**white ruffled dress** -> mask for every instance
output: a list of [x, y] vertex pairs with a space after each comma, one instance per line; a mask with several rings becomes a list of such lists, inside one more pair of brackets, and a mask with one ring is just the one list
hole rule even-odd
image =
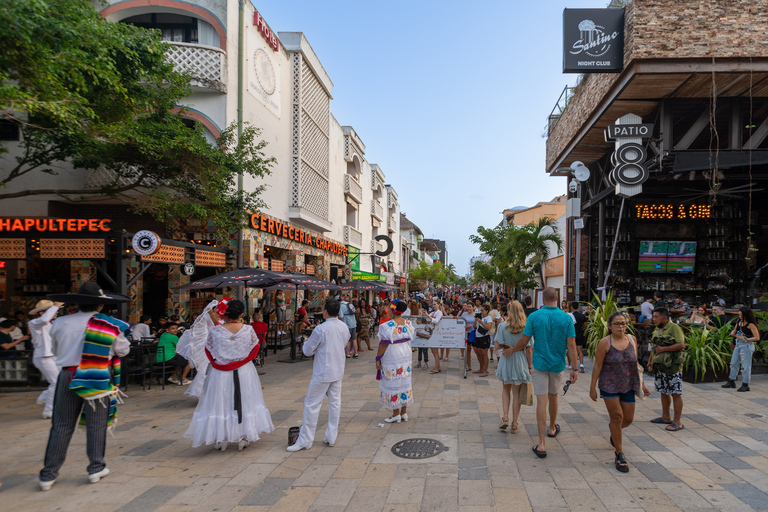
[[[235, 443], [241, 440], [257, 441], [260, 434], [273, 432], [274, 427], [270, 414], [265, 405], [260, 381], [256, 368], [251, 361], [237, 369], [241, 393], [242, 422], [238, 422], [238, 413], [235, 408], [235, 394], [234, 371], [223, 371], [210, 367], [203, 387], [203, 391], [189, 427], [183, 437], [192, 438], [192, 446], [196, 447], [203, 444], [224, 443]], [[205, 346], [218, 364], [227, 364], [245, 359], [259, 342], [256, 334], [250, 325], [244, 325], [237, 333], [233, 334], [222, 326], [216, 326], [210, 329], [208, 339]]]
[[413, 402], [413, 395], [411, 383], [412, 352], [411, 345], [415, 331], [410, 321], [406, 321], [402, 326], [396, 324], [394, 319], [380, 325], [378, 335], [380, 343], [387, 343], [388, 346], [381, 359], [380, 401], [387, 408], [392, 410], [407, 406]]
[[210, 367], [210, 363], [204, 351], [206, 343], [208, 339], [209, 332], [215, 325], [209, 313], [212, 309], [218, 305], [218, 301], [214, 300], [206, 306], [204, 310], [198, 317], [190, 328], [184, 331], [180, 338], [176, 348], [176, 353], [187, 359], [191, 367], [197, 370], [196, 375], [192, 382], [187, 388], [183, 395], [200, 398], [203, 390], [204, 383]]

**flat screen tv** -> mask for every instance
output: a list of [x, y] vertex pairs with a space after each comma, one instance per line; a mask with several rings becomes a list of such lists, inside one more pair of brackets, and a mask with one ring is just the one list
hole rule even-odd
[[697, 242], [691, 241], [645, 240], [640, 242], [638, 265], [638, 272], [658, 273], [690, 274], [694, 272], [697, 247]]

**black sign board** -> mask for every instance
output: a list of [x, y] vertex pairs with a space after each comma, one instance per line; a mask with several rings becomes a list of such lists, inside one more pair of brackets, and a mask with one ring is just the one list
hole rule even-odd
[[617, 139], [628, 138], [652, 138], [654, 126], [652, 123], [645, 123], [643, 124], [609, 125], [605, 131], [605, 138], [606, 142], [611, 142]]
[[564, 47], [563, 73], [617, 73], [623, 71], [624, 13], [624, 9], [608, 8], [604, 9], [564, 9], [563, 41]]

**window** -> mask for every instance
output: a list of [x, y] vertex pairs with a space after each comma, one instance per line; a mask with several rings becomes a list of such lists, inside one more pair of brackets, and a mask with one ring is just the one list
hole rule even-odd
[[208, 25], [208, 24], [196, 18], [176, 14], [164, 13], [154, 13], [130, 17], [121, 21], [147, 29], [154, 29], [159, 30], [163, 41], [185, 43], [199, 43], [198, 28], [198, 23]]
[[18, 124], [14, 122], [6, 120], [0, 120], [0, 140], [5, 141], [20, 141], [20, 130]]

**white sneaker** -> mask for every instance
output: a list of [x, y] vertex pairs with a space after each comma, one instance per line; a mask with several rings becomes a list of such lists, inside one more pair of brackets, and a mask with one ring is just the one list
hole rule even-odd
[[55, 483], [56, 479], [49, 481], [39, 481], [39, 484], [41, 491], [46, 491], [50, 490], [52, 486]]
[[579, 372], [581, 373], [585, 373], [585, 368], [583, 364], [580, 364], [579, 367]]
[[179, 380], [174, 377], [169, 377], [168, 380], [168, 382], [175, 384], [179, 384]]
[[109, 469], [105, 467], [104, 469], [97, 473], [91, 474], [89, 475], [89, 479], [90, 483], [94, 484], [100, 481], [100, 479], [108, 475], [110, 471], [109, 470]]
[[408, 417], [407, 413], [405, 413], [401, 415], [401, 417], [402, 421], [406, 422], [408, 421]]
[[324, 439], [323, 442], [325, 444], [329, 446], [329, 447], [333, 447], [334, 445], [335, 444], [331, 443], [326, 439]]
[[568, 364], [567, 366], [566, 364], [566, 369], [571, 370], [573, 369], [572, 365]]
[[52, 417], [52, 411], [43, 411], [42, 416], [43, 419], [51, 419]]
[[192, 381], [191, 381], [187, 379], [184, 380], [184, 381], [179, 384], [182, 385], [190, 385]]
[[386, 418], [384, 421], [388, 423], [400, 423], [401, 421], [401, 415], [397, 415], [397, 416]]
[[289, 446], [285, 449], [289, 452], [296, 452], [303, 449], [308, 449], [308, 447], [302, 446], [297, 444], [293, 444], [295, 445]]

